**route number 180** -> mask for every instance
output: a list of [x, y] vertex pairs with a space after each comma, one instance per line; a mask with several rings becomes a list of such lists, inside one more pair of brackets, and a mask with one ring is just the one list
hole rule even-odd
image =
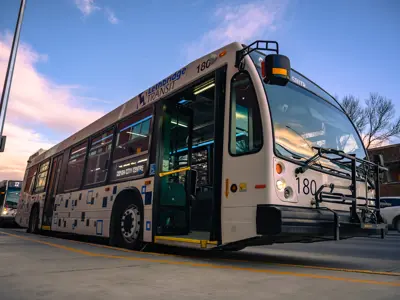
[[315, 195], [317, 189], [317, 185], [315, 180], [310, 180], [307, 178], [303, 178], [302, 180], [298, 177], [295, 179], [297, 180], [298, 194], [302, 193], [306, 195], [309, 195], [310, 193], [313, 195]]

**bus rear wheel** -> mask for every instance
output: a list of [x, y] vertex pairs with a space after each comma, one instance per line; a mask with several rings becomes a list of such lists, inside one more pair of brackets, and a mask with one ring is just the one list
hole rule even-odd
[[139, 206], [134, 203], [125, 203], [121, 202], [116, 208], [114, 217], [112, 221], [112, 230], [111, 234], [110, 239], [111, 244], [120, 247], [131, 249], [140, 249], [142, 242], [141, 244], [142, 235], [141, 235], [143, 219], [143, 214], [142, 210]]
[[27, 232], [30, 233], [38, 233], [39, 231], [39, 210], [37, 205], [34, 205], [31, 211]]

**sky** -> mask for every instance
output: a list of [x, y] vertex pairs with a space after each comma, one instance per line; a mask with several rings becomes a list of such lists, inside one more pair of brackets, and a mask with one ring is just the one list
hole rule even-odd
[[[400, 99], [399, 78], [400, 60], [398, 56], [400, 45], [400, 0], [339, 0], [335, 1], [321, 0], [176, 0], [172, 1], [156, 0], [143, 1], [129, 0], [27, 0], [4, 131], [7, 141], [5, 152], [0, 154], [0, 179], [22, 179], [28, 157], [40, 148], [49, 148], [195, 59], [233, 41], [248, 43], [258, 39], [279, 41], [281, 53], [290, 57], [292, 67], [304, 74], [332, 94], [341, 97], [351, 93], [363, 100], [372, 92], [377, 92], [393, 100], [400, 116]], [[0, 88], [2, 88], [20, 1], [16, 0], [0, 0]]]

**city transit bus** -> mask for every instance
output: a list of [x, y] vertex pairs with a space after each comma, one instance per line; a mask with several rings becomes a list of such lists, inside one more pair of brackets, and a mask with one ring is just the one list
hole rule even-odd
[[383, 235], [386, 227], [379, 213], [379, 179], [385, 171], [382, 160], [375, 159], [371, 162], [355, 127], [336, 100], [317, 85], [290, 67], [289, 59], [279, 53], [278, 43], [273, 41], [257, 41], [248, 46], [235, 42], [190, 63], [45, 152], [40, 150], [29, 158], [23, 183], [23, 192], [16, 219], [19, 225], [34, 233], [45, 231], [63, 232], [109, 238], [111, 245], [135, 249], [151, 243], [224, 250], [240, 250], [247, 246], [294, 242], [312, 242], [377, 234]]
[[0, 226], [6, 223], [12, 224], [14, 221], [20, 196], [22, 181], [4, 180], [0, 182]]

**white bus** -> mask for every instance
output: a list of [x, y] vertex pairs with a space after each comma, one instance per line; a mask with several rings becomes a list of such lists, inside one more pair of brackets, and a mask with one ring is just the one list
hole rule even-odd
[[13, 224], [14, 222], [20, 196], [22, 181], [8, 180], [0, 181], [0, 228], [4, 224]]
[[40, 151], [29, 158], [23, 184], [23, 194], [16, 220], [19, 225], [34, 233], [46, 230], [104, 237], [109, 238], [111, 245], [136, 249], [148, 243], [157, 243], [192, 247], [237, 250], [247, 246], [294, 242], [311, 242], [381, 233], [386, 228], [379, 213], [379, 189], [375, 188], [382, 166], [368, 161], [368, 155], [354, 126], [335, 99], [311, 81], [291, 68], [288, 57], [279, 54], [278, 42], [257, 41], [249, 46], [234, 42], [187, 65], [47, 151]]

